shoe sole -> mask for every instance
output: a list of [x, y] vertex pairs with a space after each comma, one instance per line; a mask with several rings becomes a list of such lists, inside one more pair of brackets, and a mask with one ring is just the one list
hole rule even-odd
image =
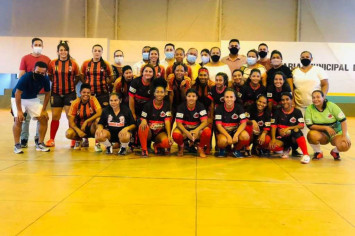
[[51, 149], [46, 150], [38, 149], [36, 149], [36, 151], [47, 152], [51, 151], [49, 150]]

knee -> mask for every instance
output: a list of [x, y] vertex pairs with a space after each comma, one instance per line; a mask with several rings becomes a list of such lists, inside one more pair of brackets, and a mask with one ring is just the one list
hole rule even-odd
[[168, 138], [165, 138], [161, 140], [160, 145], [162, 148], [169, 148], [170, 146]]
[[344, 140], [343, 140], [336, 146], [340, 153], [341, 152], [345, 152], [349, 150], [350, 149], [350, 145]]
[[119, 136], [120, 143], [126, 143], [130, 141], [131, 134], [130, 136], [129, 132], [128, 134]]
[[67, 139], [71, 139], [71, 140], [75, 139], [76, 134], [72, 129], [68, 129], [66, 132], [66, 137]]
[[220, 135], [217, 137], [217, 144], [218, 148], [222, 148], [222, 149], [226, 147], [227, 147], [228, 143], [226, 138], [224, 136]]
[[307, 135], [307, 139], [310, 144], [314, 144], [318, 143], [319, 140], [318, 133], [317, 131], [309, 131]]
[[249, 134], [245, 131], [243, 131], [239, 136], [239, 140], [242, 141], [246, 141], [250, 139], [250, 138]]

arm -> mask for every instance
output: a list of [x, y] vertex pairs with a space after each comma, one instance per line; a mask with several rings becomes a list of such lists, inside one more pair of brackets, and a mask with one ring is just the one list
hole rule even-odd
[[181, 122], [176, 122], [176, 125], [182, 132], [184, 134], [191, 140], [194, 141], [194, 139], [190, 132], [187, 130], [185, 128]]
[[171, 123], [170, 118], [172, 117], [167, 118], [169, 119], [165, 119], [164, 124], [165, 122], [165, 127], [166, 131], [169, 141], [170, 145], [174, 144], [173, 143], [173, 140], [171, 134]]
[[26, 73], [25, 70], [20, 70], [19, 73], [18, 80], [20, 78]]
[[321, 89], [325, 96], [327, 95], [329, 88], [329, 84], [328, 79], [325, 79], [321, 80]]
[[237, 129], [236, 133], [234, 135], [233, 140], [234, 142], [238, 142], [239, 136], [242, 131], [245, 130], [247, 123], [248, 122], [244, 122], [242, 123], [241, 123]]
[[173, 100], [174, 96], [174, 92], [171, 90], [172, 91], [168, 91], [169, 100], [170, 104], [170, 110], [172, 110]]
[[133, 96], [129, 96], [129, 107], [132, 113], [134, 119], [136, 120], [137, 118], [137, 116], [135, 112], [135, 101]]

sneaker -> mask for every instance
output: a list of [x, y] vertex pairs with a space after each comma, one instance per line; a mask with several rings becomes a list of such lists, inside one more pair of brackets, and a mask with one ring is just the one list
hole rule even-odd
[[204, 153], [204, 148], [199, 146], [198, 146], [197, 150], [199, 155], [201, 158], [205, 158], [206, 156], [205, 151]]
[[76, 150], [80, 150], [82, 146], [82, 141], [80, 140], [77, 141], [73, 140], [72, 139], [72, 143], [74, 141], [74, 144], [73, 149]]
[[36, 151], [49, 152], [50, 150], [50, 149], [46, 147], [44, 143], [38, 143], [40, 144], [36, 145]]
[[84, 138], [82, 143], [81, 147], [89, 147], [89, 143], [88, 138]]
[[251, 155], [251, 150], [245, 149], [244, 153], [244, 157], [250, 157]]
[[197, 153], [197, 150], [195, 146], [193, 145], [191, 145], [188, 150], [189, 153]]
[[217, 157], [226, 157], [226, 150], [224, 149], [219, 149], [219, 151]]
[[21, 148], [27, 148], [28, 146], [28, 140], [26, 139], [21, 139], [21, 143], [20, 141], [21, 145]]
[[318, 160], [323, 158], [323, 153], [321, 152], [315, 152], [313, 158], [311, 159], [316, 160]]
[[184, 146], [180, 146], [178, 147], [178, 151], [177, 155], [179, 156], [183, 156], [184, 152]]
[[243, 158], [243, 156], [239, 150], [234, 150], [236, 151], [232, 151], [234, 152], [232, 153], [235, 158]]
[[126, 155], [127, 153], [127, 149], [125, 147], [121, 147], [119, 151], [118, 150], [118, 155]]
[[340, 161], [341, 160], [340, 155], [338, 152], [333, 152], [335, 151], [331, 150], [330, 155], [333, 156], [334, 160], [336, 161]]
[[281, 156], [282, 159], [286, 159], [289, 158], [289, 149], [285, 149], [287, 150], [284, 150]]
[[106, 146], [106, 154], [113, 154], [113, 147], [112, 146], [108, 146], [107, 148]]
[[299, 152], [298, 152], [297, 148], [296, 150], [292, 150], [292, 155], [291, 153], [292, 157], [299, 157], [303, 155]]
[[[100, 143], [95, 144], [95, 148], [94, 146], [95, 152], [102, 152], [102, 149]], [[82, 146], [83, 146], [83, 145], [82, 144]]]
[[[40, 137], [36, 136], [34, 138], [35, 145], [38, 146], [39, 144], [39, 138]], [[44, 143], [43, 142], [43, 144], [44, 144]]]
[[54, 147], [55, 145], [55, 141], [53, 139], [49, 139], [46, 143], [45, 145], [48, 147]]
[[142, 150], [141, 157], [146, 158], [148, 157], [148, 151], [146, 150]]
[[20, 143], [16, 143], [18, 144], [15, 144], [14, 149], [14, 153], [18, 154], [22, 154], [23, 153], [22, 146]]
[[73, 148], [75, 147], [76, 141], [77, 140], [71, 140], [71, 142], [70, 147]]
[[310, 156], [306, 155], [303, 155], [300, 161], [301, 161], [302, 164], [308, 164], [310, 161]]

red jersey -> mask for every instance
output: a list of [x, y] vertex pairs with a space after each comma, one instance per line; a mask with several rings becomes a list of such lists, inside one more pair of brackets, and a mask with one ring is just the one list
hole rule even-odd
[[36, 57], [31, 54], [29, 54], [22, 57], [20, 65], [19, 70], [23, 70], [26, 72], [30, 72], [34, 70], [34, 65], [35, 67], [36, 62], [41, 61], [47, 64], [47, 66], [50, 62], [51, 61], [50, 58], [44, 55], [39, 55], [41, 56]]
[[75, 78], [79, 73], [79, 69], [78, 64], [74, 61], [76, 60], [71, 60], [71, 59], [63, 61], [58, 59], [55, 59], [50, 62], [48, 69], [48, 75], [52, 75], [53, 80], [52, 81], [52, 93], [58, 94], [61, 95], [67, 94], [75, 91], [75, 86], [74, 82]]
[[82, 65], [81, 69], [81, 73], [85, 76], [85, 83], [87, 83], [91, 85], [91, 93], [96, 95], [105, 94], [109, 92], [108, 84], [107, 83], [106, 78], [114, 75], [111, 67], [109, 63], [105, 61], [101, 61], [95, 62], [91, 59], [85, 61]]

